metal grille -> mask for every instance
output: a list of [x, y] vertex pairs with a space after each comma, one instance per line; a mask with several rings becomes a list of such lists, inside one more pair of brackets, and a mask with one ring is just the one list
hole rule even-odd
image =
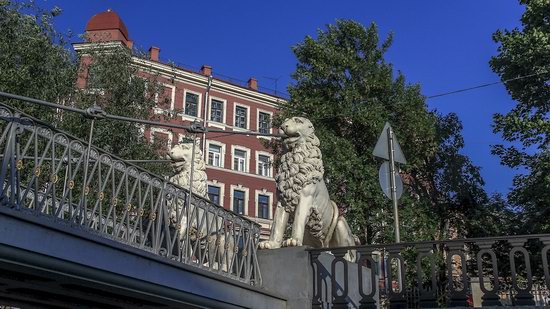
[[259, 226], [251, 221], [204, 199], [193, 195], [187, 190], [101, 150], [88, 145], [83, 141], [53, 128], [31, 117], [18, 112], [0, 103], [0, 153], [2, 157], [0, 173], [0, 205], [77, 224], [94, 233], [175, 261], [205, 269], [223, 276], [254, 285], [261, 285], [261, 280], [256, 253], [259, 236]]

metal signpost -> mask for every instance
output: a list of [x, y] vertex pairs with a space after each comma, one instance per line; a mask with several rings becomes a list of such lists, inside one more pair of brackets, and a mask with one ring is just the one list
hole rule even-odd
[[395, 229], [395, 234], [396, 242], [400, 243], [398, 208], [398, 201], [403, 191], [403, 186], [401, 178], [395, 167], [395, 163], [406, 164], [406, 160], [399, 144], [389, 123], [386, 122], [383, 130], [377, 142], [373, 152], [374, 157], [375, 156], [389, 161], [384, 162], [379, 170], [380, 182], [381, 187], [386, 196], [392, 200], [393, 202]]
[[[379, 172], [379, 179], [381, 187], [384, 193], [393, 203], [394, 221], [395, 239], [396, 243], [400, 243], [400, 228], [398, 210], [398, 200], [401, 196], [403, 191], [403, 186], [401, 178], [395, 167], [395, 163], [407, 164], [405, 157], [390, 125], [387, 121], [375, 146], [373, 153], [374, 156], [387, 160], [381, 166]], [[398, 281], [401, 289], [402, 278], [400, 262], [397, 266], [398, 277]]]

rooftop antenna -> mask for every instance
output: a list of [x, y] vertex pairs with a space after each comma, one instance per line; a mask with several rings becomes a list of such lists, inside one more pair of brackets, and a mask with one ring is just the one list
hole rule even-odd
[[282, 77], [280, 76], [277, 77], [263, 76], [263, 78], [268, 79], [274, 82], [275, 90], [274, 88], [275, 92], [275, 95], [277, 95], [278, 91], [278, 80]]

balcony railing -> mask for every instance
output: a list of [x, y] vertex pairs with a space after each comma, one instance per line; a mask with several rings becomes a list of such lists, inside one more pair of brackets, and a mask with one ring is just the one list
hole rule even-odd
[[[309, 249], [315, 276], [313, 291], [313, 308], [347, 308], [351, 305], [363, 308], [421, 308], [487, 306], [550, 306], [550, 269], [549, 265], [550, 245], [550, 234], [467, 239], [363, 246], [328, 249]], [[350, 263], [343, 259], [348, 250], [356, 250], [358, 267], [350, 267]], [[320, 258], [322, 252], [331, 253], [334, 257], [329, 265]]]
[[57, 222], [62, 221], [68, 222], [90, 232], [171, 260], [194, 266], [230, 278], [254, 285], [261, 285], [261, 278], [256, 255], [260, 231], [259, 225], [244, 217], [218, 206], [203, 198], [190, 194], [188, 190], [177, 186], [162, 178], [90, 145], [79, 139], [56, 129], [6, 105], [0, 103], [0, 151], [1, 157], [0, 180], [0, 207], [9, 207], [30, 215], [47, 217]]

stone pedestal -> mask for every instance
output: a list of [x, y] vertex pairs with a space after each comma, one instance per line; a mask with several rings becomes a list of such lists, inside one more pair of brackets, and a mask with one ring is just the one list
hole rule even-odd
[[[322, 282], [322, 301], [325, 308], [330, 308], [332, 299], [331, 286], [331, 279], [333, 275], [331, 272], [331, 267], [334, 257], [327, 253], [322, 253], [319, 257], [322, 266], [317, 273], [315, 273], [308, 253], [305, 247], [294, 247], [269, 250], [258, 250], [258, 256], [263, 282], [262, 288], [277, 295], [282, 295], [287, 301], [287, 308], [312, 308], [312, 302], [315, 276], [320, 275]], [[348, 296], [347, 301], [350, 308], [359, 308], [359, 302], [361, 298], [358, 289], [358, 265], [354, 263], [348, 263], [348, 274], [347, 278], [348, 288]], [[338, 288], [338, 293], [341, 295], [345, 280], [342, 271], [343, 266], [339, 262], [336, 268], [336, 281]], [[370, 283], [371, 270], [363, 267], [362, 271], [365, 292], [369, 292], [371, 288]], [[374, 299], [378, 299], [378, 293], [377, 292]]]

